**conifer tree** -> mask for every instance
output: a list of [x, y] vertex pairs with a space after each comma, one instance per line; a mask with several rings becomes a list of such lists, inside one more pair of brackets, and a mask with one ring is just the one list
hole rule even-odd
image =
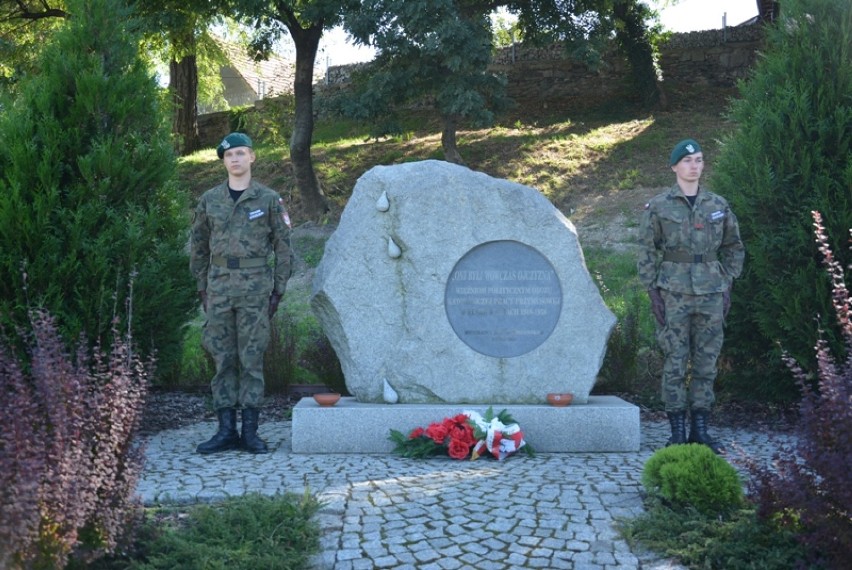
[[827, 232], [834, 240], [830, 245], [849, 279], [852, 251], [845, 239], [852, 227], [852, 4], [846, 0], [792, 0], [785, 2], [781, 18], [767, 30], [767, 46], [751, 77], [740, 85], [741, 98], [733, 103], [731, 115], [738, 127], [724, 143], [712, 182], [713, 188], [728, 197], [738, 217], [747, 253], [744, 275], [735, 285], [726, 350], [734, 359], [736, 378], [747, 381], [749, 389], [770, 396], [790, 396], [796, 392], [791, 376], [782, 369], [781, 350], [785, 350], [799, 363], [809, 363], [821, 328], [833, 352], [842, 357], [845, 351], [838, 325], [832, 320], [831, 285], [820, 267], [820, 256], [811, 232], [811, 211], [822, 211]]
[[0, 321], [13, 329], [26, 325], [28, 309], [39, 306], [56, 316], [69, 341], [82, 333], [92, 343], [109, 336], [114, 318], [122, 319], [121, 331], [131, 330], [134, 342], [147, 354], [157, 352], [162, 370], [173, 365], [179, 355], [183, 328], [196, 304], [185, 250], [186, 202], [173, 182], [176, 161], [156, 84], [138, 53], [138, 34], [126, 3], [120, 0], [69, 1], [69, 20], [42, 52], [36, 73], [23, 82], [15, 100], [0, 107]]

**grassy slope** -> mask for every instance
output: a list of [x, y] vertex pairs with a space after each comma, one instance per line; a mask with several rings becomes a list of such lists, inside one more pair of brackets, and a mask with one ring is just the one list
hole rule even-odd
[[[672, 174], [666, 163], [670, 149], [681, 138], [692, 137], [701, 142], [708, 160], [705, 180], [712, 182], [713, 158], [719, 149], [719, 139], [733, 127], [724, 117], [732, 90], [710, 90], [703, 88], [692, 94], [676, 94], [668, 111], [649, 112], [626, 104], [618, 109], [601, 109], [571, 116], [541, 117], [531, 113], [503, 117], [492, 129], [460, 130], [458, 139], [461, 152], [470, 168], [537, 188], [568, 216], [581, 203], [595, 202], [597, 211], [604, 215], [632, 206], [629, 191], [639, 188], [658, 188], [672, 183]], [[341, 121], [322, 121], [316, 125], [312, 154], [316, 171], [333, 208], [327, 221], [336, 222], [358, 178], [373, 166], [428, 159], [441, 159], [440, 132], [434, 120], [424, 115], [409, 118], [409, 131], [399, 137], [366, 141], [364, 127]], [[262, 143], [257, 145], [258, 160], [254, 172], [255, 177], [281, 192], [289, 204], [295, 225], [307, 221], [301, 211], [286, 147], [266, 148]], [[223, 170], [211, 148], [182, 159], [179, 171], [181, 178], [194, 197], [223, 178]]]

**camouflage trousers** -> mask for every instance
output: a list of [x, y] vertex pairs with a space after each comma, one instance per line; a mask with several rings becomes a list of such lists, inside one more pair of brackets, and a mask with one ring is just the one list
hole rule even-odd
[[667, 316], [665, 325], [657, 328], [656, 336], [665, 358], [662, 377], [662, 393], [666, 412], [680, 412], [688, 408], [709, 411], [715, 400], [713, 385], [717, 374], [717, 360], [722, 347], [724, 336], [723, 293], [691, 295], [661, 290]]
[[213, 404], [216, 409], [232, 407], [260, 407], [264, 393], [263, 358], [270, 338], [269, 295], [232, 296], [208, 295], [207, 320], [203, 327], [202, 344], [215, 362], [216, 373], [211, 381]]

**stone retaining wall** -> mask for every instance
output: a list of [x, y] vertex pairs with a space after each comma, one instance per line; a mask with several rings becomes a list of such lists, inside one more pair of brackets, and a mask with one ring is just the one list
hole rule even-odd
[[726, 29], [676, 34], [661, 48], [660, 64], [665, 81], [680, 86], [686, 86], [691, 83], [701, 85], [734, 86], [738, 80], [745, 78], [757, 59], [764, 40], [762, 26], [754, 25]]
[[[575, 60], [559, 44], [543, 47], [527, 47], [520, 44], [497, 51], [490, 69], [507, 76], [509, 96], [517, 102], [520, 108], [558, 108], [575, 109], [617, 100], [631, 99], [634, 95], [629, 80], [629, 69], [626, 59], [614, 48], [604, 55], [601, 65], [595, 70]], [[661, 47], [660, 66], [666, 86], [677, 89], [705, 85], [733, 87], [739, 79], [746, 77], [756, 58], [763, 41], [762, 27], [756, 25], [732, 28], [675, 34]], [[325, 79], [317, 85], [318, 91], [345, 88], [351, 70], [364, 64], [330, 67]]]
[[200, 148], [216, 147], [221, 141], [230, 131], [230, 117], [228, 111], [217, 112], [199, 115], [197, 119], [200, 144]]
[[[518, 105], [519, 109], [577, 110], [612, 101], [632, 100], [635, 96], [629, 82], [629, 68], [625, 58], [614, 49], [605, 54], [601, 66], [594, 70], [568, 56], [560, 46], [532, 47], [517, 45], [499, 50], [493, 57], [492, 70], [506, 75], [508, 94]], [[758, 24], [724, 29], [675, 34], [661, 47], [660, 65], [666, 89], [670, 92], [708, 85], [719, 87], [733, 87], [738, 80], [747, 76], [763, 44], [763, 29]], [[203, 145], [215, 145], [228, 131], [227, 112], [199, 116], [199, 130]], [[324, 79], [315, 84], [315, 93], [345, 89], [351, 71], [366, 64], [330, 67]]]

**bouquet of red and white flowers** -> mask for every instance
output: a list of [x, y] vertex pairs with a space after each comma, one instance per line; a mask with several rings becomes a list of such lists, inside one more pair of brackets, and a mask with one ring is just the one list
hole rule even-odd
[[484, 416], [474, 411], [467, 411], [439, 422], [434, 422], [425, 428], [418, 427], [411, 431], [407, 436], [396, 430], [391, 430], [389, 439], [396, 444], [394, 452], [403, 456], [419, 458], [445, 454], [454, 459], [475, 459], [487, 453], [500, 460], [521, 449], [531, 456], [534, 452], [531, 447], [525, 442], [520, 427], [505, 409], [495, 416], [490, 406]]

